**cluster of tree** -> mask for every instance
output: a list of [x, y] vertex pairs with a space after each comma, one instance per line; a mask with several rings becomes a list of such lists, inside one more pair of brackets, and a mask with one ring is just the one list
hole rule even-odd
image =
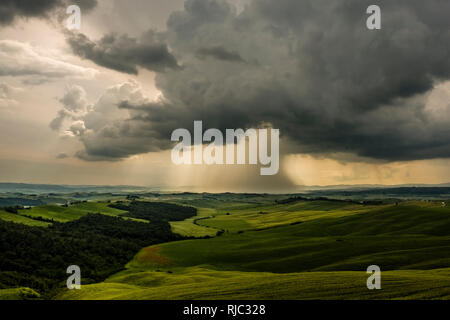
[[127, 216], [147, 220], [152, 222], [159, 221], [181, 221], [194, 216], [197, 214], [197, 210], [192, 207], [160, 202], [153, 202], [133, 201], [129, 204], [118, 202], [111, 204], [108, 206], [118, 209], [127, 211], [129, 212], [123, 216]]
[[[152, 223], [145, 223], [97, 214], [88, 214], [80, 219], [65, 223], [54, 222], [49, 228], [34, 227], [0, 220], [0, 288], [25, 287], [30, 287], [41, 293], [43, 298], [49, 298], [60, 288], [64, 287], [67, 276], [66, 271], [68, 266], [77, 265], [81, 268], [82, 278], [82, 284], [102, 281], [110, 275], [121, 270], [126, 263], [143, 247], [158, 243], [178, 240], [182, 237], [172, 233], [168, 221], [152, 219]], [[135, 204], [130, 208], [138, 208], [139, 213], [145, 212], [143, 204]]]
[[9, 213], [18, 214], [18, 210], [23, 210], [24, 208], [24, 207], [17, 205], [16, 206], [12, 206], [0, 207], [0, 211], [1, 210], [5, 211]]
[[308, 200], [307, 198], [300, 196], [296, 196], [288, 198], [284, 199], [276, 200], [274, 201], [278, 204], [286, 204], [300, 201], [304, 201]]
[[89, 201], [85, 200], [70, 200], [72, 201], [68, 201], [64, 204], [60, 206], [63, 207], [68, 207], [72, 205], [75, 205], [83, 203], [87, 203]]
[[140, 196], [131, 194], [132, 195], [127, 195], [126, 198], [128, 200], [132, 200], [132, 201], [136, 200], [140, 198]]
[[37, 221], [45, 222], [50, 223], [55, 223], [54, 218], [45, 218], [41, 216], [32, 216], [21, 213], [20, 215], [27, 218]]

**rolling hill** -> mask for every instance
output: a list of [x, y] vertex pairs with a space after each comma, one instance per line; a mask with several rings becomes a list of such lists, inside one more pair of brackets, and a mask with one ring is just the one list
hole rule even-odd
[[[64, 299], [450, 299], [450, 209], [439, 202], [418, 201], [376, 206], [359, 205], [346, 202], [304, 200], [286, 204], [272, 203], [231, 205], [228, 209], [216, 206], [205, 212], [199, 211], [201, 225], [223, 231], [222, 235], [212, 238], [186, 240], [160, 244], [143, 249], [126, 265], [126, 270], [110, 277], [102, 283], [86, 285], [79, 291], [63, 291], [57, 298]], [[366, 286], [366, 268], [373, 264], [379, 265], [382, 271], [382, 290], [369, 291]], [[194, 224], [195, 218], [184, 223]]]

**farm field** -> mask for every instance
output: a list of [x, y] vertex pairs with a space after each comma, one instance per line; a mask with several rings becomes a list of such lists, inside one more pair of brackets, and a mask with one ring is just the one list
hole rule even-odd
[[[102, 273], [90, 268], [91, 279], [83, 283], [80, 291], [53, 287], [48, 291], [46, 286], [55, 285], [49, 277], [35, 289], [25, 274], [18, 287], [7, 285], [16, 281], [14, 274], [9, 271], [1, 272], [0, 299], [292, 299], [450, 299], [450, 209], [445, 202], [416, 200], [395, 202], [363, 203], [347, 200], [310, 199], [278, 195], [188, 194], [157, 195], [142, 196], [138, 202], [128, 201], [113, 203], [109, 201], [78, 202], [67, 206], [45, 205], [19, 210], [17, 215], [0, 209], [0, 220], [27, 228], [35, 228], [37, 234], [45, 235], [45, 228], [49, 228], [49, 237], [57, 237], [62, 230], [68, 237], [73, 227], [80, 245], [84, 246], [83, 237], [102, 239], [102, 251], [93, 251], [81, 259], [102, 259]], [[128, 257], [124, 259], [122, 253], [115, 252], [115, 268], [108, 268], [108, 241], [121, 241], [123, 236], [128, 237], [129, 245], [122, 248]], [[382, 290], [368, 290], [366, 268], [371, 265], [379, 265], [382, 271]], [[149, 243], [157, 243], [143, 248], [148, 238], [139, 232], [153, 235], [149, 228], [142, 226], [144, 222], [158, 232], [158, 236]], [[26, 238], [32, 229], [11, 228]], [[11, 264], [15, 258], [10, 248], [5, 254]], [[58, 264], [64, 265], [64, 261], [55, 257]], [[27, 258], [22, 255], [19, 261], [24, 263]], [[131, 246], [134, 237], [138, 242]], [[13, 226], [5, 226], [7, 231]]]
[[115, 275], [103, 283], [83, 286], [81, 290], [72, 292], [66, 292], [56, 297], [60, 299], [95, 300], [108, 300], [112, 299], [127, 300], [167, 300], [186, 299], [191, 300], [240, 299], [244, 300], [267, 299], [297, 300], [302, 299], [450, 299], [450, 269], [443, 269], [430, 271], [414, 270], [388, 271], [383, 274], [382, 282], [383, 290], [368, 290], [365, 285], [368, 274], [359, 271], [311, 272], [281, 274], [260, 272], [220, 271], [199, 267], [179, 269], [171, 274], [165, 272], [149, 271], [138, 271], [129, 270]]
[[30, 226], [46, 227], [50, 224], [49, 223], [35, 220], [22, 216], [18, 214], [11, 213], [1, 210], [0, 211], [0, 220], [4, 220], [5, 221], [19, 223], [24, 224]]
[[[160, 244], [142, 249], [126, 266], [126, 270], [109, 277], [105, 282], [86, 285], [79, 291], [60, 293], [56, 298], [63, 299], [333, 299], [449, 299], [450, 265], [450, 209], [439, 202], [410, 201], [397, 204], [371, 206], [352, 203], [319, 200], [321, 201], [300, 201], [292, 203], [234, 204], [228, 208], [215, 206], [206, 210], [198, 210], [198, 216], [177, 223], [186, 228], [197, 223], [207, 227], [224, 231], [221, 235], [211, 238], [186, 240]], [[366, 286], [367, 267], [374, 264], [379, 265], [382, 271], [382, 290], [369, 291]]]
[[373, 208], [370, 206], [364, 206], [358, 205], [348, 202], [333, 202], [320, 200], [311, 202], [303, 201], [296, 202], [292, 204], [274, 204], [250, 205], [234, 207], [224, 209], [216, 210], [216, 214], [209, 218], [197, 221], [199, 225], [217, 228], [230, 232], [235, 232], [248, 230], [263, 229], [298, 223], [311, 220], [323, 218], [336, 218], [366, 212]]
[[125, 211], [119, 210], [114, 208], [108, 207], [109, 203], [105, 202], [82, 202], [65, 207], [58, 205], [47, 205], [34, 207], [30, 209], [22, 210], [19, 211], [20, 214], [36, 218], [41, 217], [45, 219], [61, 222], [65, 222], [75, 220], [80, 218], [84, 216], [89, 213], [100, 213], [105, 215], [114, 216], [119, 216], [125, 213]]
[[29, 300], [36, 299], [40, 298], [40, 294], [35, 291], [29, 288], [14, 288], [12, 289], [0, 289], [0, 300]]
[[216, 236], [219, 231], [217, 228], [209, 226], [200, 225], [199, 221], [210, 217], [216, 213], [216, 210], [211, 208], [197, 208], [197, 216], [182, 221], [178, 221], [170, 222], [171, 227], [173, 232], [187, 237], [195, 237]]

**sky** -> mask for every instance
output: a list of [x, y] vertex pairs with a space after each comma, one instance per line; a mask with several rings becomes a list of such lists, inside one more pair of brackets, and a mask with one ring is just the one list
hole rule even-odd
[[[130, 0], [45, 0], [25, 1], [3, 0], [0, 6], [0, 181], [61, 184], [138, 185], [211, 192], [228, 191], [287, 192], [303, 185], [408, 184], [433, 184], [450, 182], [450, 38], [450, 1], [434, 0], [363, 1], [359, 0]], [[280, 129], [280, 170], [276, 176], [261, 176], [257, 165], [174, 165], [171, 161], [171, 133], [178, 128], [192, 129], [194, 120], [202, 120], [204, 128], [230, 129], [270, 127]], [[366, 8], [375, 1], [381, 8], [381, 30], [368, 30]], [[66, 7], [76, 3], [81, 9], [81, 29], [68, 31]]]

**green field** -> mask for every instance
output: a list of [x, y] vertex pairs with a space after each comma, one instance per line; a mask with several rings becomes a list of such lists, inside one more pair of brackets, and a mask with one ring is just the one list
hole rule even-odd
[[120, 210], [108, 207], [109, 203], [105, 202], [83, 202], [65, 207], [58, 205], [49, 205], [34, 207], [30, 209], [22, 210], [19, 211], [20, 214], [36, 218], [40, 217], [51, 220], [52, 219], [59, 222], [65, 222], [75, 220], [80, 218], [84, 216], [89, 213], [99, 213], [112, 216], [118, 216], [125, 213], [125, 211]]
[[[125, 270], [111, 276], [103, 282], [81, 286], [82, 290], [69, 291], [62, 289], [54, 298], [61, 299], [450, 299], [450, 208], [441, 202], [423, 201], [407, 201], [387, 204], [367, 205], [349, 201], [313, 200], [297, 199], [285, 202], [286, 196], [259, 195], [207, 194], [180, 194], [142, 200], [167, 202], [197, 207], [197, 215], [182, 221], [170, 221], [171, 231], [192, 239], [168, 242], [144, 248], [125, 266]], [[95, 213], [143, 222], [147, 221], [124, 216], [125, 211], [109, 207], [109, 201], [87, 201], [66, 206], [47, 205], [20, 210], [15, 214], [0, 210], [0, 219], [30, 226], [47, 227], [50, 222], [34, 220], [40, 218], [66, 223], [80, 219], [90, 213]], [[26, 288], [0, 289], [0, 299], [36, 299], [39, 294]], [[367, 290], [367, 267], [374, 264], [380, 266], [382, 273], [382, 290]]]
[[[81, 291], [61, 292], [59, 299], [406, 299], [450, 299], [450, 209], [439, 202], [406, 202], [395, 205], [368, 206], [345, 202], [325, 201], [299, 201], [294, 203], [283, 204], [273, 203], [233, 203], [230, 207], [214, 205], [207, 210], [200, 210], [197, 217], [172, 225], [172, 229], [182, 228], [193, 235], [198, 232], [193, 221], [210, 229], [217, 228], [225, 231], [222, 235], [213, 238], [178, 241], [144, 248], [126, 265], [127, 270], [112, 276], [102, 283], [83, 286]], [[382, 290], [367, 290], [365, 269], [372, 264], [379, 265], [382, 271]], [[205, 208], [205, 202], [198, 201]]]
[[31, 226], [46, 227], [50, 224], [49, 223], [35, 220], [16, 214], [11, 213], [0, 210], [0, 219], [11, 222], [19, 223]]
[[363, 272], [350, 271], [334, 272], [311, 272], [280, 274], [259, 272], [219, 271], [198, 267], [181, 269], [171, 274], [165, 272], [129, 270], [118, 274], [99, 284], [82, 286], [81, 290], [61, 293], [58, 299], [77, 299], [102, 300], [109, 299], [132, 300], [147, 299], [161, 300], [186, 299], [190, 300], [201, 299], [281, 299], [286, 300], [309, 299], [450, 299], [450, 269], [427, 271], [408, 270], [384, 272], [382, 276], [382, 290], [367, 290], [366, 285], [367, 274]]
[[215, 236], [219, 230], [219, 229], [212, 227], [199, 225], [198, 222], [207, 217], [213, 216], [216, 211], [215, 209], [209, 208], [197, 208], [197, 216], [187, 219], [183, 221], [178, 221], [170, 222], [171, 226], [173, 232], [188, 237], [196, 237]]
[[52, 223], [50, 222], [36, 220], [41, 218], [58, 222], [66, 222], [73, 221], [85, 216], [90, 213], [98, 213], [109, 216], [120, 217], [123, 219], [146, 223], [149, 222], [146, 220], [123, 216], [127, 212], [125, 211], [109, 207], [110, 202], [100, 202], [91, 201], [87, 202], [81, 202], [67, 206], [57, 205], [45, 205], [19, 210], [17, 214], [7, 212], [3, 210], [0, 210], [0, 219], [6, 221], [24, 224], [31, 226], [46, 227]]
[[40, 298], [40, 294], [35, 291], [29, 288], [14, 288], [12, 289], [0, 289], [0, 300], [29, 300], [36, 299]]
[[199, 220], [198, 224], [205, 226], [221, 229], [231, 232], [259, 229], [263, 229], [323, 218], [334, 218], [352, 215], [370, 211], [374, 206], [363, 206], [345, 202], [315, 201], [311, 202], [305, 201], [300, 201], [292, 204], [265, 204], [259, 205], [249, 204], [219, 209], [214, 213], [212, 218]]

